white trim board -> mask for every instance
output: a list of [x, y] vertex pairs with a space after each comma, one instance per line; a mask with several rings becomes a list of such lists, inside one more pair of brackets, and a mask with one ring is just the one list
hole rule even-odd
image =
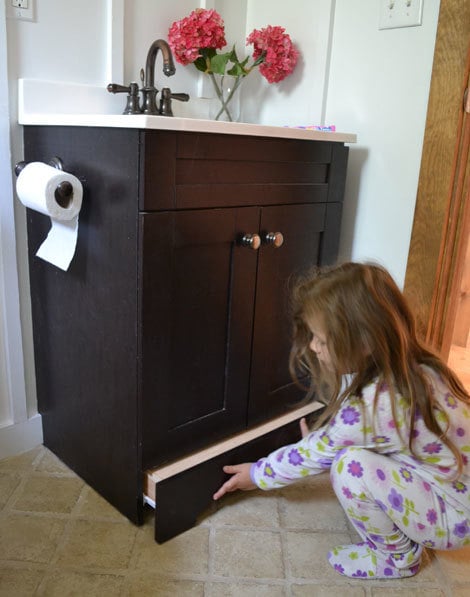
[[43, 441], [42, 424], [41, 416], [38, 414], [28, 419], [0, 428], [0, 460], [14, 456], [23, 452], [28, 451], [42, 445]]

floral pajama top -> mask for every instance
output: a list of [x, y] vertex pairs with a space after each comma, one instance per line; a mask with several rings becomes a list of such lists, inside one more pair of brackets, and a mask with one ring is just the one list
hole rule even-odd
[[[252, 465], [251, 470], [252, 481], [260, 488], [267, 490], [287, 485], [300, 478], [329, 470], [337, 453], [349, 446], [361, 447], [388, 456], [399, 464], [415, 469], [414, 473], [433, 486], [437, 494], [445, 498], [448, 504], [470, 515], [470, 405], [454, 398], [438, 374], [429, 368], [423, 366], [430, 379], [437, 400], [449, 418], [449, 436], [462, 455], [464, 464], [463, 473], [456, 480], [450, 480], [457, 467], [454, 455], [439, 438], [430, 432], [418, 414], [415, 424], [414, 450], [419, 458], [413, 456], [408, 447], [409, 432], [407, 418], [407, 405], [403, 398], [398, 397], [396, 405], [397, 426], [393, 418], [388, 387], [380, 387], [375, 415], [373, 411], [377, 384], [373, 382], [363, 389], [362, 400], [353, 394], [347, 398], [338, 412], [327, 424], [296, 443], [279, 449]], [[438, 415], [438, 421], [444, 417]]]

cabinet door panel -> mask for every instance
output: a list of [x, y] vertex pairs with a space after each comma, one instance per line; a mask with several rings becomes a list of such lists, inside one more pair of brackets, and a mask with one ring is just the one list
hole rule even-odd
[[286, 410], [304, 395], [293, 383], [288, 370], [288, 361], [291, 342], [291, 322], [288, 313], [289, 298], [293, 279], [298, 275], [318, 263], [320, 253], [326, 213], [325, 204], [270, 207], [262, 209], [260, 233], [262, 237], [269, 232], [282, 232], [284, 239], [283, 245], [278, 248], [264, 243], [259, 250], [252, 357], [252, 368], [248, 417], [248, 424], [252, 425]]
[[235, 241], [243, 233], [258, 231], [259, 210], [255, 208], [154, 213], [142, 215], [143, 262], [142, 267], [142, 413], [144, 461], [149, 467], [162, 461], [162, 453], [169, 460], [244, 428], [249, 380], [249, 367], [257, 252], [238, 245]]

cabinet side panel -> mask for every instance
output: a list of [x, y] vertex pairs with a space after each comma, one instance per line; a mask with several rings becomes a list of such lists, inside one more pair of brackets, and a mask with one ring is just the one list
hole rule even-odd
[[349, 147], [339, 143], [335, 143], [332, 152], [332, 158], [328, 178], [328, 183], [329, 187], [328, 198], [328, 202], [343, 202], [346, 178]]
[[336, 262], [338, 256], [340, 233], [342, 213], [343, 206], [342, 202], [332, 202], [327, 204], [326, 209], [326, 220], [325, 229], [321, 239], [321, 243], [319, 263], [321, 266], [332, 265]]
[[82, 181], [84, 191], [76, 252], [68, 271], [64, 272], [34, 255], [50, 229], [50, 219], [29, 209], [27, 213], [28, 237], [35, 357], [39, 409], [42, 415], [45, 445], [87, 482], [134, 522], [141, 518], [140, 491], [141, 480], [137, 436], [137, 334], [136, 329], [137, 289], [137, 250], [138, 132], [129, 130], [62, 127], [25, 127], [25, 160], [48, 162], [53, 155], [63, 159], [64, 168]]

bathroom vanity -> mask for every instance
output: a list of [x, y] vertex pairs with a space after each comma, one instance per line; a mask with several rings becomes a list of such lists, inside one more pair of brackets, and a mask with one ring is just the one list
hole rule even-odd
[[337, 255], [349, 142], [355, 142], [355, 135], [153, 116], [49, 116], [24, 118], [25, 161], [49, 161], [54, 155], [62, 158], [64, 169], [79, 178], [84, 190], [76, 252], [67, 272], [34, 256], [50, 227], [49, 217], [27, 210], [30, 275], [38, 401], [43, 423], [45, 445], [134, 523], [142, 523], [144, 500], [156, 506], [156, 538], [160, 543], [192, 526], [224, 478], [221, 465], [255, 459], [280, 445], [298, 439], [298, 418], [321, 407], [318, 403], [298, 406], [303, 394], [291, 381], [288, 370], [291, 327], [288, 314], [288, 297], [293, 280], [314, 264], [333, 264]]

